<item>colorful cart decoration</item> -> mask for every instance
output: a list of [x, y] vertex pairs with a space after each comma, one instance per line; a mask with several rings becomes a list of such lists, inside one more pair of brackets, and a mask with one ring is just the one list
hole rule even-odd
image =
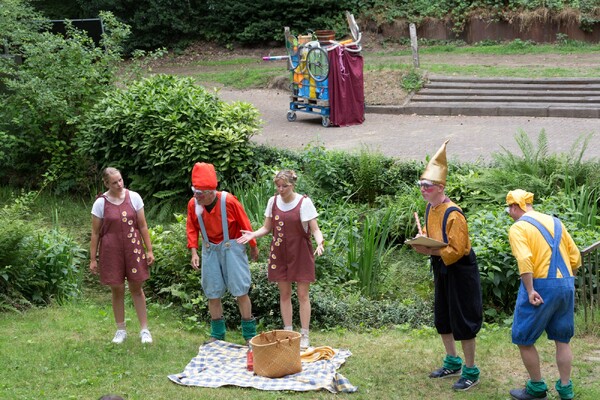
[[289, 110], [287, 114], [288, 121], [292, 122], [297, 119], [296, 111], [321, 115], [322, 125], [326, 127], [330, 126], [330, 110], [329, 75], [330, 69], [328, 52], [340, 46], [344, 46], [345, 50], [357, 53], [361, 51], [360, 41], [361, 35], [353, 15], [346, 11], [346, 16], [352, 37], [341, 41], [335, 41], [335, 32], [330, 30], [320, 30], [304, 35], [295, 36], [291, 34], [289, 27], [284, 27], [284, 32], [287, 54], [286, 56], [274, 56], [262, 57], [265, 61], [288, 60], [288, 68], [291, 72], [291, 81], [290, 86], [291, 92]]

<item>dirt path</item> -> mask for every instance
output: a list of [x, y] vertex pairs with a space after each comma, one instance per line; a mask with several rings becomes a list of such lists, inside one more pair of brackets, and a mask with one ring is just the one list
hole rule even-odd
[[569, 153], [579, 135], [595, 133], [583, 158], [600, 160], [600, 123], [599, 119], [565, 118], [432, 116], [367, 114], [364, 124], [347, 127], [323, 127], [319, 115], [299, 113], [296, 122], [287, 122], [286, 115], [289, 105], [289, 94], [280, 90], [250, 90], [240, 91], [221, 89], [220, 94], [225, 101], [247, 101], [258, 107], [264, 122], [261, 132], [252, 139], [256, 142], [280, 148], [301, 149], [308, 144], [322, 144], [328, 149], [334, 150], [357, 151], [365, 147], [388, 156], [406, 160], [410, 159], [421, 160], [435, 152], [444, 139], [451, 139], [448, 149], [448, 156], [463, 161], [491, 161], [493, 152], [500, 152], [505, 148], [516, 154], [521, 154], [513, 137], [521, 130], [525, 131], [535, 143], [541, 130], [545, 130], [551, 153]]

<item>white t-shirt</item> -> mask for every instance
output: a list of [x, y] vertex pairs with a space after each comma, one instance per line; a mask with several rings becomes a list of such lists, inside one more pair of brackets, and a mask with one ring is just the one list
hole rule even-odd
[[[93, 205], [91, 213], [95, 216], [102, 219], [104, 215], [104, 211], [105, 199], [104, 197], [98, 197], [95, 201]], [[136, 211], [138, 211], [145, 206], [140, 195], [136, 192], [129, 190], [129, 194], [132, 205]], [[108, 195], [108, 191], [103, 194]]]
[[[268, 202], [265, 213], [265, 217], [272, 218], [272, 211], [274, 198], [277, 197], [277, 207], [284, 212], [290, 211], [296, 207], [303, 196], [295, 192], [295, 197], [290, 203], [284, 203], [280, 195], [271, 197]], [[303, 201], [300, 210], [300, 218], [305, 231], [308, 232], [308, 222], [313, 219], [317, 218], [318, 214], [312, 200], [307, 196]]]

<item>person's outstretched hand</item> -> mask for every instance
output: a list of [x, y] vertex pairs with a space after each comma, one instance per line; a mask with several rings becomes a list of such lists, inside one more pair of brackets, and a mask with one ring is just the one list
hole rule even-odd
[[247, 243], [255, 237], [254, 232], [245, 230], [241, 230], [242, 236], [235, 241], [240, 244], [245, 244]]

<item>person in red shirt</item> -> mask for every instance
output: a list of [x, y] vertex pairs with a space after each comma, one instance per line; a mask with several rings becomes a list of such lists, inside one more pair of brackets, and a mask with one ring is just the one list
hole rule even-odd
[[[252, 307], [248, 293], [251, 282], [251, 277], [245, 245], [236, 242], [242, 235], [241, 230], [251, 230], [251, 223], [243, 207], [236, 197], [224, 191], [216, 191], [218, 182], [214, 165], [207, 163], [195, 163], [192, 172], [192, 185], [193, 197], [189, 200], [187, 208], [187, 245], [191, 252], [191, 265], [196, 271], [201, 267], [201, 279], [203, 291], [208, 300], [208, 306], [211, 317], [211, 332], [209, 342], [225, 339], [226, 325], [224, 320], [221, 299], [227, 289], [236, 299], [240, 310], [242, 333], [247, 345], [249, 340], [256, 335], [256, 322], [252, 314]], [[255, 239], [249, 243], [252, 260], [258, 260], [258, 250]], [[201, 262], [198, 252], [200, 236], [201, 238]]]

